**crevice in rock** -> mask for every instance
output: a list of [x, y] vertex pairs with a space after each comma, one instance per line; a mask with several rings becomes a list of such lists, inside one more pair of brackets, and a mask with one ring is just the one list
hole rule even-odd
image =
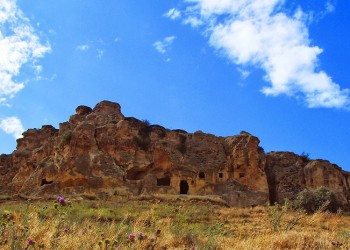
[[276, 182], [276, 178], [275, 173], [274, 173], [272, 168], [266, 164], [265, 169], [267, 180], [268, 187], [269, 193], [269, 201], [271, 205], [275, 204], [277, 201], [277, 197]]

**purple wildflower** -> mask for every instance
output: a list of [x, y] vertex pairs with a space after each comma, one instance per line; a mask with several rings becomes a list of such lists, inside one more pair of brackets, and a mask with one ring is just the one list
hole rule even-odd
[[60, 205], [65, 205], [66, 203], [66, 201], [62, 196], [59, 200], [59, 202], [62, 204]]
[[135, 235], [133, 234], [129, 234], [129, 236], [128, 237], [130, 241], [134, 241], [135, 239]]
[[159, 229], [157, 229], [156, 232], [156, 236], [159, 236], [161, 234], [161, 230]]
[[35, 242], [31, 239], [28, 239], [27, 241], [28, 245], [33, 245], [34, 243]]
[[69, 230], [66, 226], [64, 229], [65, 234], [66, 232], [67, 234]]

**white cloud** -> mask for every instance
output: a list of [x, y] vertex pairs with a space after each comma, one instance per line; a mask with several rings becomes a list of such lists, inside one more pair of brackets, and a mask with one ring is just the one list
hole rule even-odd
[[181, 12], [178, 10], [174, 8], [170, 9], [166, 14], [165, 12], [164, 16], [173, 20], [179, 19], [181, 16]]
[[241, 68], [237, 68], [238, 71], [241, 75], [241, 79], [244, 80], [248, 78], [250, 76], [251, 72], [247, 70], [245, 70]]
[[185, 19], [183, 21], [184, 24], [188, 24], [192, 26], [193, 27], [197, 27], [203, 25], [203, 21], [200, 19], [196, 17], [191, 16], [189, 17], [188, 17]]
[[83, 45], [78, 45], [76, 48], [76, 50], [81, 51], [85, 51], [89, 50], [90, 46], [86, 44], [81, 44]]
[[24, 88], [24, 83], [16, 81], [15, 78], [20, 75], [21, 67], [31, 62], [35, 65], [34, 72], [40, 72], [41, 70], [40, 66], [36, 64], [38, 58], [42, 58], [47, 53], [51, 51], [50, 44], [42, 45], [39, 38], [35, 33], [34, 29], [30, 24], [28, 20], [17, 6], [15, 0], [0, 0], [0, 102], [6, 102], [7, 99], [12, 97], [22, 89]]
[[[318, 69], [318, 56], [322, 53], [322, 49], [311, 44], [307, 24], [308, 15], [298, 8], [292, 17], [283, 11], [285, 0], [223, 0], [219, 1], [205, 0], [184, 0], [190, 4], [186, 11], [185, 21], [191, 18], [201, 20], [206, 26], [205, 35], [209, 37], [209, 44], [238, 65], [254, 65], [261, 68], [266, 72], [264, 79], [270, 84], [262, 88], [264, 95], [275, 96], [283, 94], [298, 97], [302, 96], [307, 106], [312, 107], [342, 108], [350, 106], [349, 89], [343, 89], [337, 84], [323, 71]], [[328, 0], [326, 8], [328, 12], [334, 11], [334, 7]]]
[[4, 131], [5, 133], [13, 135], [15, 139], [22, 137], [22, 133], [24, 132], [24, 129], [22, 124], [19, 118], [18, 118], [14, 116], [12, 117], [8, 117], [0, 121], [0, 129]]
[[160, 41], [156, 41], [153, 45], [154, 47], [159, 53], [164, 54], [168, 51], [167, 50], [171, 45], [175, 39], [177, 37], [173, 36], [169, 36]]
[[326, 1], [325, 10], [326, 8], [325, 12], [327, 13], [331, 13], [335, 11], [335, 7], [332, 2], [328, 1], [327, 3]]

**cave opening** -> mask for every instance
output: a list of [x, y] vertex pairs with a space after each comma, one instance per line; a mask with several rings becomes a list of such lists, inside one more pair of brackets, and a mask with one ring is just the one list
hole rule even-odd
[[166, 176], [166, 177], [160, 178], [158, 179], [157, 177], [157, 186], [170, 186], [171, 182], [171, 178]]
[[144, 178], [147, 173], [145, 170], [141, 170], [136, 167], [129, 169], [126, 173], [126, 178], [129, 180], [140, 180]]
[[184, 180], [183, 179], [180, 183], [180, 194], [188, 194], [189, 188], [188, 182]]

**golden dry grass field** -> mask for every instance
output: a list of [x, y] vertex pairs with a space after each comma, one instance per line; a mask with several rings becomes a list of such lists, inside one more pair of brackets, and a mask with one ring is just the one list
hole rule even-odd
[[34, 249], [61, 250], [85, 250], [94, 249], [98, 250], [125, 249], [152, 249], [156, 250], [165, 249], [220, 249], [224, 250], [237, 249], [350, 249], [350, 216], [341, 212], [334, 214], [326, 212], [319, 212], [309, 215], [302, 212], [288, 210], [286, 206], [265, 206], [250, 208], [230, 208], [223, 205], [219, 200], [194, 197], [173, 196], [175, 197], [152, 197], [137, 199], [91, 200], [71, 198], [71, 203], [63, 205], [54, 198], [43, 201], [7, 201], [0, 204], [0, 250]]

